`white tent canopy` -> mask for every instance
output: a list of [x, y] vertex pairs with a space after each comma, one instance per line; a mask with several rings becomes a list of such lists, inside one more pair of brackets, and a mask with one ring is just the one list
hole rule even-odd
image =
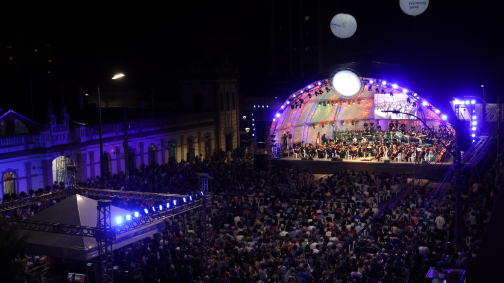
[[[18, 233], [31, 233], [31, 236], [27, 243], [29, 253], [46, 255], [56, 257], [85, 261], [98, 256], [97, 242], [95, 238], [82, 236], [69, 235], [45, 232], [21, 230]], [[74, 195], [50, 207], [27, 219], [28, 220], [73, 225], [95, 227], [97, 226], [97, 201], [80, 195]], [[149, 236], [162, 230], [164, 226], [163, 220], [147, 226], [119, 235], [114, 242], [113, 247], [114, 250]], [[133, 212], [131, 212], [111, 205], [111, 215], [113, 220], [117, 216], [124, 216]]]

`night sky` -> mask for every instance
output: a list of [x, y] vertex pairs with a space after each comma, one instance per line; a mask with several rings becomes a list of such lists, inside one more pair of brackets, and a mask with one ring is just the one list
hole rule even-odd
[[[267, 76], [270, 66], [269, 1], [177, 1], [157, 2], [142, 1], [134, 3], [123, 1], [115, 5], [78, 1], [30, 1], [28, 5], [20, 1], [1, 1], [0, 6], [1, 48], [16, 42], [46, 42], [54, 48], [54, 75], [48, 81], [32, 75], [35, 105], [47, 105], [47, 100], [75, 95], [77, 86], [85, 86], [85, 92], [92, 92], [97, 84], [118, 71], [127, 74], [127, 79], [112, 86], [105, 84], [102, 88], [113, 90], [142, 90], [154, 87], [170, 100], [176, 100], [176, 81], [183, 68], [196, 57], [214, 60], [227, 56], [240, 68], [240, 93], [244, 95], [257, 95], [257, 90], [272, 89], [273, 80]], [[502, 32], [504, 25], [498, 8], [490, 2], [478, 1], [432, 1], [425, 13], [415, 18], [404, 14], [399, 7], [399, 0], [387, 1], [319, 1], [325, 8], [322, 17], [324, 37], [324, 67], [329, 67], [337, 64], [363, 60], [384, 62], [399, 65], [435, 88], [432, 92], [424, 95], [434, 103], [446, 104], [452, 96], [479, 95], [483, 83], [487, 97], [498, 97], [500, 84], [499, 77], [504, 62]], [[29, 92], [28, 71], [11, 72], [3, 58], [2, 63], [2, 108], [11, 108], [27, 115]], [[330, 18], [339, 13], [349, 13], [357, 19], [358, 27], [355, 36], [343, 41], [333, 36], [329, 28]], [[316, 77], [315, 72], [291, 84], [293, 89], [302, 87], [309, 78]], [[263, 94], [276, 96], [272, 90]]]

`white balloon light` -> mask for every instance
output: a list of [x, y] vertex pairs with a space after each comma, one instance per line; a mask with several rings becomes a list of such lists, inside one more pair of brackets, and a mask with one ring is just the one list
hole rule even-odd
[[427, 8], [429, 4], [429, 0], [400, 0], [399, 2], [402, 10], [405, 13], [412, 16], [416, 16], [422, 14]]
[[333, 17], [331, 21], [330, 26], [332, 33], [336, 36], [343, 39], [351, 37], [356, 31], [357, 27], [357, 23], [354, 17], [348, 14], [340, 13]]

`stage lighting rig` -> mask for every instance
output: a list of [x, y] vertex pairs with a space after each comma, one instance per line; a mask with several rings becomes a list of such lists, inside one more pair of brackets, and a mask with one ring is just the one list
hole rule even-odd
[[385, 89], [382, 89], [381, 92], [383, 94], [385, 94]]

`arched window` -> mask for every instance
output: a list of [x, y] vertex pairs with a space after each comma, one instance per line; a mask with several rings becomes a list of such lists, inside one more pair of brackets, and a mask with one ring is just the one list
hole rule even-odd
[[148, 164], [151, 166], [153, 166], [157, 164], [157, 147], [153, 144], [152, 143], [149, 147], [149, 152], [148, 159], [149, 157]]
[[75, 164], [71, 158], [67, 156], [60, 156], [58, 157], [52, 161], [53, 181], [59, 184], [61, 183], [68, 184], [69, 181], [68, 176], [68, 165], [75, 165]]
[[10, 173], [5, 173], [3, 177], [3, 181], [4, 195], [9, 194], [16, 193], [15, 182], [15, 176], [13, 172], [8, 172]]
[[176, 161], [177, 146], [176, 141], [172, 140], [169, 143], [169, 148], [170, 146], [169, 153], [169, 158]]
[[15, 133], [16, 134], [20, 134], [29, 133], [27, 126], [20, 120], [16, 119], [14, 119]]

